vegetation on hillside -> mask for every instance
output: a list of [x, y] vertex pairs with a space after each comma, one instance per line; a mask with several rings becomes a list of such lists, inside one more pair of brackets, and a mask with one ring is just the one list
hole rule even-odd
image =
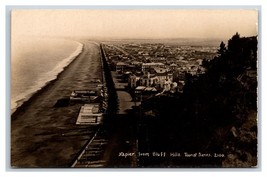
[[[214, 59], [209, 61], [204, 60], [203, 65], [206, 69], [206, 73], [202, 75], [196, 76], [187, 75], [186, 82], [183, 93], [175, 96], [170, 96], [164, 95], [147, 100], [142, 103], [142, 116], [140, 120], [140, 131], [139, 142], [141, 151], [187, 152], [216, 153], [224, 154], [224, 157], [216, 158], [182, 159], [170, 159], [166, 158], [166, 162], [162, 161], [159, 163], [171, 163], [178, 166], [241, 167], [251, 167], [257, 165], [257, 37], [241, 37], [237, 32], [228, 42], [227, 46], [222, 42], [219, 47], [217, 55]], [[149, 161], [144, 159], [143, 164], [148, 164], [152, 166], [156, 159]]]

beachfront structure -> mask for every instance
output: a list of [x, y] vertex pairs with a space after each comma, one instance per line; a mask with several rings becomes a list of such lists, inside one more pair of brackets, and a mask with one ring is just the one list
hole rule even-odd
[[76, 90], [72, 91], [72, 92], [70, 96], [70, 103], [81, 102], [88, 102], [86, 103], [95, 102], [99, 102], [100, 100], [101, 94], [101, 90]]
[[94, 124], [98, 124], [102, 122], [102, 116], [103, 114], [101, 113], [99, 108], [99, 104], [85, 104], [85, 105], [81, 107], [76, 123], [77, 124], [83, 125]]

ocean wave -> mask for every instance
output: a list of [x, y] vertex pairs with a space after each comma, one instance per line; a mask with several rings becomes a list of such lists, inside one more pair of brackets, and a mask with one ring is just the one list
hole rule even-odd
[[41, 75], [37, 81], [35, 81], [35, 84], [25, 91], [25, 92], [18, 95], [15, 98], [11, 99], [11, 114], [13, 114], [22, 104], [30, 99], [33, 95], [44, 87], [49, 83], [57, 78], [57, 77], [64, 69], [66, 67], [75, 59], [76, 59], [79, 54], [83, 51], [83, 44], [76, 41], [72, 41], [74, 42], [78, 45], [75, 51], [65, 58], [55, 66], [52, 70], [45, 73]]

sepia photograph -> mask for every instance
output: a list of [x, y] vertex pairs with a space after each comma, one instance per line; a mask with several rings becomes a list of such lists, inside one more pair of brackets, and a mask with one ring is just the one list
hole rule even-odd
[[132, 169], [165, 168], [244, 168], [253, 169], [259, 167], [259, 145], [258, 133], [259, 129], [258, 100], [258, 50], [259, 8], [202, 8], [167, 8], [84, 9], [12, 9], [10, 13], [11, 58], [10, 63], [10, 165], [11, 169], [38, 168], [105, 168], [128, 168]]

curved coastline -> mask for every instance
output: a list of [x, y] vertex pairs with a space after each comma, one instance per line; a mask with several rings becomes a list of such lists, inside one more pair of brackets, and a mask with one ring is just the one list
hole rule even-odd
[[11, 167], [18, 168], [44, 167], [48, 168], [55, 167], [61, 168], [69, 166], [80, 150], [94, 134], [98, 126], [94, 125], [76, 125], [76, 117], [81, 105], [77, 104], [64, 107], [54, 107], [54, 105], [57, 101], [59, 99], [68, 97], [71, 92], [76, 89], [82, 89], [95, 88], [97, 84], [94, 81], [102, 78], [102, 73], [100, 51], [99, 46], [85, 39], [80, 41], [84, 44], [83, 52], [60, 73], [57, 78], [43, 88], [13, 114], [10, 121], [11, 125], [10, 153]]
[[24, 97], [15, 101], [17, 105], [14, 108], [10, 107], [11, 112], [11, 119], [14, 119], [14, 117], [25, 109], [25, 107], [26, 107], [31, 104], [32, 100], [40, 94], [48, 87], [53, 84], [64, 71], [67, 68], [78, 58], [83, 51], [84, 49], [84, 44], [81, 42], [76, 41], [72, 40], [74, 42], [78, 44], [78, 45], [75, 51], [71, 53], [68, 57], [64, 59], [51, 71], [48, 73], [52, 73], [51, 74], [50, 78], [46, 80], [41, 83], [41, 81], [40, 80], [37, 88], [31, 93], [28, 94]]

